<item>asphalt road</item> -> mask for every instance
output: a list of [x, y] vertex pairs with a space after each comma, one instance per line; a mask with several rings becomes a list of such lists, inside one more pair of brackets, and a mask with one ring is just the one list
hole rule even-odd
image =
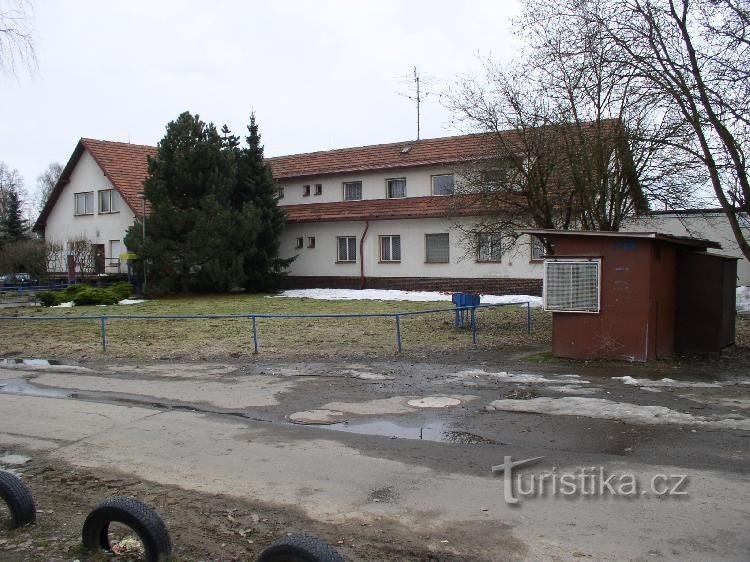
[[[750, 412], [750, 375], [736, 369], [713, 377], [664, 366], [538, 364], [486, 361], [471, 365], [425, 362], [299, 363], [256, 361], [245, 363], [192, 363], [49, 365], [8, 361], [0, 365], [0, 466], [3, 454], [22, 453], [82, 470], [113, 469], [159, 485], [176, 485], [197, 495], [220, 494], [302, 511], [306, 517], [343, 529], [366, 525], [387, 528], [390, 542], [408, 541], [440, 559], [505, 560], [748, 560], [750, 556]], [[516, 467], [510, 480], [494, 467], [538, 457], [537, 463]]]

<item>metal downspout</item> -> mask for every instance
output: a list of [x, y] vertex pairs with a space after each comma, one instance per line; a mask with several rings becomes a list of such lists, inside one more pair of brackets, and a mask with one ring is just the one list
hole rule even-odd
[[363, 250], [364, 246], [364, 242], [369, 228], [369, 220], [365, 220], [365, 228], [360, 239], [359, 251], [360, 259], [360, 289], [364, 289], [366, 285], [366, 281], [364, 269], [364, 254]]

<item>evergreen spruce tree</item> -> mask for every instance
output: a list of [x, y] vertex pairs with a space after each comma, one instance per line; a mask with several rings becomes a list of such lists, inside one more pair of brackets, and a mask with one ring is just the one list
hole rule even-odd
[[9, 189], [7, 195], [6, 200], [6, 204], [3, 215], [3, 219], [0, 230], [0, 236], [4, 242], [15, 242], [29, 237], [29, 229], [28, 220], [24, 218], [19, 195], [17, 189]]
[[257, 209], [259, 220], [257, 240], [255, 247], [247, 249], [245, 261], [245, 277], [248, 290], [260, 292], [276, 291], [282, 284], [286, 269], [293, 259], [280, 259], [280, 238], [284, 223], [284, 215], [278, 204], [278, 190], [270, 168], [264, 161], [264, 152], [258, 127], [254, 113], [251, 113], [246, 139], [247, 146], [240, 150], [238, 162], [237, 181], [232, 199], [232, 206], [236, 209], [241, 209], [245, 206], [252, 205]]
[[[270, 171], [263, 162], [257, 129], [252, 118], [248, 149], [239, 148], [239, 139], [224, 126], [220, 133], [213, 124], [207, 124], [186, 111], [167, 126], [165, 137], [158, 143], [156, 156], [149, 161], [149, 174], [144, 185], [144, 192], [152, 210], [146, 219], [146, 241], [141, 241], [141, 224], [132, 226], [125, 239], [126, 247], [144, 257], [150, 286], [158, 292], [223, 292], [238, 289], [253, 291], [274, 289], [279, 285], [285, 261], [278, 258], [280, 233], [283, 217], [276, 206], [275, 187]], [[250, 137], [257, 139], [253, 148]]]

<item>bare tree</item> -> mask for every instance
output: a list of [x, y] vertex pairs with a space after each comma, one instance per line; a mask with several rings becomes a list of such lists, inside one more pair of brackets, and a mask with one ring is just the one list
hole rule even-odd
[[45, 243], [45, 255], [46, 267], [45, 271], [51, 273], [58, 273], [64, 270], [66, 265], [65, 260], [66, 254], [64, 245], [61, 242], [53, 240], [47, 240]]
[[52, 191], [56, 185], [63, 171], [63, 166], [57, 162], [52, 162], [44, 172], [37, 177], [37, 204], [38, 212], [41, 212], [45, 205]]
[[461, 78], [446, 99], [460, 122], [475, 131], [490, 134], [493, 156], [474, 163], [463, 172], [466, 178], [457, 191], [472, 195], [478, 209], [491, 210], [477, 223], [467, 228], [475, 232], [511, 232], [524, 227], [572, 229], [618, 230], [626, 216], [648, 210], [649, 201], [671, 206], [684, 204], [688, 198], [691, 181], [675, 187], [677, 174], [696, 175], [675, 153], [663, 150], [665, 142], [678, 144], [685, 135], [683, 128], [651, 110], [650, 91], [644, 88], [631, 68], [614, 56], [612, 43], [596, 18], [590, 16], [587, 1], [571, 7], [580, 19], [574, 29], [563, 29], [557, 24], [556, 11], [529, 11], [519, 25], [527, 49], [515, 64], [503, 66], [486, 59], [484, 77]]
[[36, 67], [36, 59], [34, 45], [34, 35], [32, 22], [33, 12], [33, 4], [28, 0], [0, 0], [0, 73], [15, 75], [19, 65], [24, 66], [31, 70]]
[[67, 244], [68, 250], [68, 255], [72, 255], [78, 269], [83, 276], [95, 273], [96, 260], [95, 249], [93, 245], [83, 234], [79, 236], [68, 240]]
[[525, 0], [528, 14], [542, 14], [531, 18], [536, 26], [552, 13], [556, 14], [554, 25], [565, 31], [563, 36], [565, 49], [576, 49], [576, 31], [581, 24], [581, 8], [585, 8], [589, 18], [594, 20], [610, 50], [606, 62], [626, 68], [644, 94], [644, 105], [655, 115], [659, 115], [681, 133], [680, 137], [663, 139], [660, 153], [679, 153], [686, 169], [701, 172], [700, 178], [711, 188], [716, 199], [726, 214], [741, 251], [750, 259], [750, 234], [742, 226], [750, 209], [750, 185], [747, 173], [747, 152], [750, 145], [750, 3], [746, 0], [572, 0]]

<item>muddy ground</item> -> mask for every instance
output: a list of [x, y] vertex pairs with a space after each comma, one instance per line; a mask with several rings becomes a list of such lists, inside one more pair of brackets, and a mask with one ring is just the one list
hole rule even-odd
[[[387, 359], [362, 356], [344, 360], [233, 358], [220, 362], [167, 359], [155, 362], [111, 360], [80, 361], [58, 358], [62, 365], [34, 366], [8, 360], [0, 369], [0, 454], [28, 454], [29, 463], [5, 466], [21, 472], [36, 496], [40, 517], [33, 527], [12, 531], [0, 530], [0, 560], [91, 560], [80, 546], [80, 529], [87, 512], [110, 495], [132, 495], [158, 509], [172, 533], [176, 560], [254, 560], [262, 549], [286, 533], [306, 532], [327, 540], [351, 560], [646, 560], [741, 560], [750, 547], [746, 538], [727, 529], [730, 513], [745, 514], [750, 466], [749, 431], [731, 425], [744, 424], [750, 410], [750, 378], [747, 348], [719, 357], [683, 358], [644, 365], [557, 361], [538, 351], [445, 354]], [[620, 506], [621, 515], [602, 504], [588, 504], [584, 514], [576, 504], [528, 502], [523, 510], [507, 510], [489, 469], [507, 454], [523, 458], [544, 455], [556, 466], [607, 464], [645, 472], [671, 466], [696, 476], [690, 503], [661, 502]], [[618, 403], [657, 406], [730, 425], [667, 424], [494, 410], [495, 401], [594, 396]], [[652, 380], [677, 379], [683, 386], [628, 386], [613, 376]], [[433, 396], [459, 403], [445, 408], [413, 408], [407, 401]], [[530, 380], [510, 381], [503, 374], [533, 374]], [[98, 416], [113, 426], [87, 427]], [[706, 535], [693, 545], [687, 537], [701, 531]], [[327, 422], [301, 425], [292, 423], [295, 415], [307, 422]], [[27, 421], [9, 412], [31, 412]], [[342, 417], [320, 420], [334, 411]]]

